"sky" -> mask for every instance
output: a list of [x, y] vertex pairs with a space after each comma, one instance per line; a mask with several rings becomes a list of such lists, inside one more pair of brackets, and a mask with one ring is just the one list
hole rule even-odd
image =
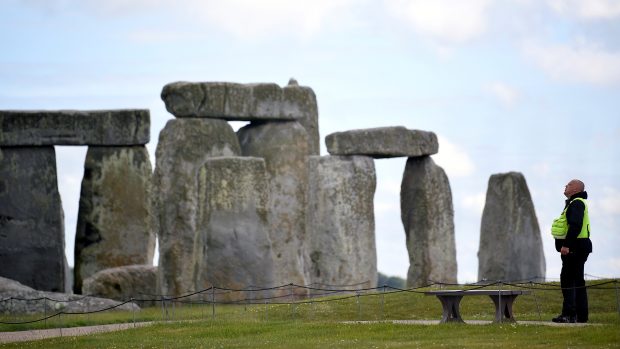
[[[279, 0], [178, 0], [2, 0], [0, 8], [0, 109], [97, 109], [148, 108], [151, 114], [151, 141], [147, 146], [154, 167], [158, 134], [172, 116], [159, 98], [163, 85], [176, 81], [274, 82], [284, 87], [292, 76], [301, 84], [312, 87], [318, 98], [321, 155], [327, 155], [323, 137], [333, 132], [375, 127], [398, 126], [435, 132], [439, 139], [439, 153], [433, 157], [449, 176], [453, 199], [459, 283], [477, 281], [480, 222], [490, 175], [511, 171], [523, 172], [532, 196], [543, 239], [548, 279], [559, 279], [561, 263], [549, 231], [552, 220], [564, 209], [563, 186], [574, 177], [584, 181], [588, 192], [594, 251], [585, 266], [589, 278], [620, 276], [620, 145], [620, 0], [323, 0], [303, 1]], [[406, 277], [408, 262], [404, 231], [400, 217], [400, 186], [406, 158], [376, 160], [377, 182], [375, 210], [378, 269], [385, 274]], [[72, 266], [80, 186], [86, 147], [56, 147], [59, 186], [65, 217], [67, 259]]]

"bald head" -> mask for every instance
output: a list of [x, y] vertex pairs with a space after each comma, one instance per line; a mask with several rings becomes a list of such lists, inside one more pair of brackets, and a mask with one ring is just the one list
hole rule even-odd
[[582, 181], [577, 179], [572, 179], [565, 187], [564, 195], [568, 198], [569, 198], [575, 194], [576, 194], [585, 190], [585, 185]]

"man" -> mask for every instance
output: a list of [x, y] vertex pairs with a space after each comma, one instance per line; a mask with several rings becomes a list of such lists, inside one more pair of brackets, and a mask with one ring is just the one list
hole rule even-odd
[[590, 238], [590, 225], [588, 211], [588, 206], [586, 200], [588, 196], [583, 182], [574, 178], [565, 187], [564, 194], [567, 198], [564, 210], [561, 216], [553, 222], [552, 233], [555, 239], [556, 250], [561, 253], [562, 268], [560, 277], [563, 297], [562, 313], [551, 320], [554, 322], [563, 323], [588, 322], [588, 303], [584, 277], [584, 266], [588, 256], [592, 251], [592, 244]]

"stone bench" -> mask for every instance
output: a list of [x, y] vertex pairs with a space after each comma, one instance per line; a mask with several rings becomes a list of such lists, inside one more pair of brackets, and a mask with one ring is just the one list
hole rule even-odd
[[503, 321], [512, 322], [516, 321], [513, 315], [512, 306], [517, 296], [524, 294], [530, 294], [532, 291], [516, 290], [442, 290], [438, 291], [428, 291], [423, 293], [428, 296], [436, 296], [441, 302], [443, 309], [443, 315], [440, 323], [455, 322], [464, 322], [460, 314], [459, 308], [461, 299], [465, 296], [474, 296], [487, 295], [493, 300], [495, 307], [495, 317], [494, 322], [498, 323]]

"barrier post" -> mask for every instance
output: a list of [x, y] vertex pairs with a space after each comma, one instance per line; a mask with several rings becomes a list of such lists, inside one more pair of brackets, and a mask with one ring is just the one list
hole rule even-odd
[[541, 312], [537, 297], [536, 296], [536, 292], [533, 288], [533, 281], [530, 281], [530, 285], [532, 288], [532, 292], [535, 302], [536, 305], [539, 318], [539, 321], [542, 321]]
[[385, 289], [385, 285], [382, 286], [381, 303], [381, 320], [384, 320], [384, 301]]
[[47, 298], [45, 297], [43, 298], [44, 304], [44, 319], [45, 317], [44, 324], [44, 328], [47, 329]]
[[163, 296], [161, 296], [161, 300], [160, 303], [161, 301], [162, 317], [162, 321], [165, 321], [164, 303], [164, 299]]
[[291, 316], [294, 320], [293, 300], [293, 294], [292, 283], [290, 283], [289, 286], [289, 298], [290, 304]]
[[503, 320], [503, 316], [504, 314], [502, 306], [502, 296], [501, 294], [503, 283], [504, 282], [500, 281], [498, 300], [499, 310], [500, 311], [499, 318], [499, 323], [501, 324]]
[[616, 293], [617, 305], [618, 313], [620, 317], [620, 299], [618, 287], [618, 279], [615, 279], [614, 281]]
[[361, 320], [361, 306], [359, 297], [360, 297], [359, 291], [356, 291], [356, 299], [358, 314], [358, 321]]
[[[87, 318], [87, 322], [90, 323], [90, 309], [88, 299], [86, 298], [86, 302]], [[85, 296], [87, 297], [89, 296]]]
[[212, 313], [212, 319], [215, 319], [215, 290], [214, 286], [211, 286], [211, 295]]
[[269, 320], [268, 319], [268, 311], [267, 300], [265, 300], [265, 321]]

